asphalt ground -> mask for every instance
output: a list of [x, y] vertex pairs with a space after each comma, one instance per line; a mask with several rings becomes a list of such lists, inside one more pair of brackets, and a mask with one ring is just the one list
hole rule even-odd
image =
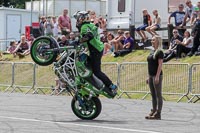
[[83, 120], [78, 119], [73, 113], [71, 109], [71, 101], [72, 97], [66, 96], [55, 96], [37, 95], [27, 94], [29, 95], [14, 93], [10, 94], [4, 93], [0, 93], [0, 133], [133, 133], [200, 133], [200, 103], [186, 103], [164, 102], [162, 114], [162, 120], [145, 120], [145, 115], [147, 115], [151, 108], [151, 101], [142, 100], [126, 99], [112, 99], [100, 98], [102, 103], [102, 111], [100, 115], [94, 120], [89, 121]]

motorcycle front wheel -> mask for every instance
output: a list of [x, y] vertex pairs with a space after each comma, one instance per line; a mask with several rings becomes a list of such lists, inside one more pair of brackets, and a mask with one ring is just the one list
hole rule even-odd
[[74, 114], [79, 118], [85, 120], [92, 120], [96, 118], [100, 114], [102, 107], [101, 103], [98, 97], [93, 97], [89, 100], [86, 98], [77, 99], [77, 97], [73, 97], [72, 101], [71, 102], [71, 107]]
[[44, 66], [50, 65], [51, 64], [55, 61], [57, 57], [57, 53], [54, 51], [53, 52], [53, 48], [56, 48], [56, 46], [53, 42], [50, 37], [44, 36], [37, 38], [33, 43], [30, 50], [31, 56], [34, 62], [39, 65]]

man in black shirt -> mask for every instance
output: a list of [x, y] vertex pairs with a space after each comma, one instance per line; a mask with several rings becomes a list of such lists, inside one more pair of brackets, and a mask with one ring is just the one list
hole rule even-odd
[[170, 45], [168, 50], [164, 53], [164, 60], [162, 61], [166, 62], [170, 60], [175, 57], [176, 57], [177, 53], [176, 48], [178, 44], [177, 45], [178, 40], [177, 42], [178, 39], [181, 43], [183, 40], [182, 35], [181, 37], [178, 33], [178, 31], [179, 30], [175, 29], [173, 31], [173, 36], [170, 41]]

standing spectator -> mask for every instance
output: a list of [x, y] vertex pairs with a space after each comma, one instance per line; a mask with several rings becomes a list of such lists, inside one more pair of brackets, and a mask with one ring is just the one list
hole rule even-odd
[[55, 16], [52, 17], [53, 27], [53, 35], [56, 40], [58, 39], [58, 36], [59, 28], [57, 20]]
[[143, 15], [143, 25], [137, 28], [136, 27], [136, 32], [139, 34], [142, 39], [142, 41], [146, 42], [147, 41], [147, 37], [144, 31], [145, 31], [146, 28], [151, 25], [151, 18], [149, 14], [148, 13], [147, 9], [143, 9], [142, 11]]
[[96, 15], [95, 11], [89, 11], [89, 20], [93, 23], [98, 27], [99, 27], [99, 21]]
[[16, 53], [19, 57], [20, 58], [22, 58], [30, 53], [30, 47], [27, 41], [26, 40], [25, 36], [23, 34], [21, 37], [21, 41], [20, 42], [17, 46], [16, 49], [11, 53], [14, 54]]
[[183, 53], [185, 54], [183, 55], [187, 55], [191, 50], [193, 43], [192, 38], [190, 36], [190, 32], [189, 31], [185, 31], [184, 36], [184, 38], [182, 42], [181, 41], [177, 39], [175, 40], [177, 44], [178, 44], [176, 49], [177, 51], [177, 57], [180, 58], [181, 58]]
[[103, 30], [103, 31], [106, 30], [106, 26], [107, 22], [106, 24], [106, 19], [105, 19], [101, 16], [100, 15], [98, 19], [99, 21], [99, 28]]
[[68, 15], [68, 9], [64, 9], [63, 11], [63, 15], [61, 15], [58, 19], [58, 23], [61, 30], [61, 34], [63, 35], [67, 35], [71, 32], [72, 28], [71, 24], [71, 20]]
[[46, 22], [44, 23], [45, 31], [45, 35], [48, 36], [53, 36], [53, 30], [54, 26], [50, 16], [48, 16]]
[[162, 61], [166, 62], [177, 56], [177, 50], [176, 52], [177, 47], [178, 43], [177, 45], [178, 40], [177, 42], [178, 39], [181, 43], [183, 40], [182, 35], [181, 37], [178, 33], [178, 31], [179, 30], [175, 29], [173, 31], [173, 36], [170, 41], [170, 45], [168, 50], [164, 53], [164, 60]]
[[193, 28], [191, 34], [192, 32], [192, 35], [194, 38], [193, 42], [193, 46], [191, 50], [188, 54], [188, 56], [192, 56], [195, 52], [197, 52], [196, 56], [198, 54], [197, 50], [198, 52], [198, 48], [200, 44], [200, 11], [198, 14], [197, 20], [196, 18], [195, 24]]
[[39, 31], [41, 36], [44, 36], [44, 33], [45, 29], [44, 24], [46, 21], [45, 17], [43, 16], [42, 15], [41, 20], [39, 26]]
[[122, 56], [129, 53], [133, 50], [134, 41], [132, 37], [131, 38], [130, 33], [131, 32], [127, 31], [125, 33], [125, 38], [126, 38], [123, 45], [123, 49], [116, 52], [114, 52], [114, 57]]
[[162, 93], [162, 80], [163, 74], [162, 70], [163, 58], [164, 54], [162, 50], [162, 41], [161, 37], [157, 36], [154, 36], [152, 39], [152, 46], [154, 47], [154, 51], [147, 57], [148, 65], [148, 72], [149, 76], [146, 82], [150, 85], [149, 86], [152, 98], [152, 107], [151, 111], [149, 115], [144, 118], [148, 119], [155, 119], [160, 120], [161, 118], [161, 113], [163, 104]]
[[160, 28], [161, 26], [161, 19], [159, 15], [158, 16], [158, 11], [157, 10], [153, 10], [153, 14], [155, 17], [153, 20], [153, 21], [152, 25], [147, 27], [146, 30], [148, 32], [153, 36], [155, 35], [159, 35], [154, 31]]
[[192, 15], [192, 19], [191, 23], [192, 27], [196, 21], [196, 20], [198, 16], [199, 11], [200, 13], [200, 2], [198, 2], [196, 7], [194, 7], [194, 11]]
[[113, 39], [113, 43], [115, 50], [116, 53], [117, 51], [123, 49], [124, 39], [125, 41], [124, 32], [122, 30], [118, 30], [117, 34], [118, 32], [118, 36], [117, 36]]
[[[171, 22], [171, 17], [174, 17], [175, 21], [175, 26], [178, 27], [179, 26], [180, 27], [181, 26], [185, 26], [185, 24], [183, 25], [182, 24], [184, 21], [185, 13], [183, 9], [184, 9], [184, 5], [183, 4], [179, 4], [178, 8], [179, 10], [174, 12], [169, 16], [168, 20], [168, 24], [172, 23]], [[180, 34], [182, 37], [186, 29], [178, 29], [179, 34]]]

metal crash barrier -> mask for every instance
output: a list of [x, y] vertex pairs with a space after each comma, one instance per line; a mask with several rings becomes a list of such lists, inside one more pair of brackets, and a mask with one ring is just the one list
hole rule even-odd
[[145, 94], [143, 98], [144, 99], [149, 93], [149, 89], [145, 81], [146, 81], [148, 73], [147, 70], [147, 63], [137, 62], [133, 63], [129, 62], [124, 63], [120, 64], [119, 73], [119, 87], [121, 88], [122, 92], [119, 96], [120, 97], [124, 94], [126, 94], [129, 98], [131, 97], [127, 94], [130, 93], [143, 93]]
[[185, 63], [177, 63], [169, 64], [167, 63], [163, 65], [163, 85], [162, 90], [163, 88], [163, 94], [170, 95], [180, 95], [180, 97], [177, 102], [178, 102], [183, 99], [182, 98], [186, 97], [189, 101], [188, 93], [189, 95], [189, 90], [190, 86], [189, 81], [190, 83], [189, 72], [189, 68], [190, 70], [189, 64]]
[[[52, 93], [52, 86], [55, 86], [55, 80], [56, 76], [52, 70], [52, 66], [39, 66], [31, 62], [15, 62], [17, 63], [9, 62], [0, 62], [0, 86], [4, 92], [8, 91], [12, 92], [16, 91], [25, 92], [23, 89], [25, 88], [27, 93], [31, 92], [33, 94], [42, 92], [43, 94]], [[200, 64], [192, 64], [191, 67], [186, 63], [176, 63], [170, 64], [165, 62], [163, 65], [163, 87], [162, 87], [164, 95], [179, 95], [180, 97], [178, 100], [178, 102], [185, 97], [188, 99], [188, 102], [197, 102], [200, 98]], [[148, 76], [147, 62], [127, 62], [119, 64], [114, 62], [109, 63], [102, 63], [102, 70], [113, 82], [113, 83], [118, 85], [119, 89], [119, 94], [118, 98], [123, 97], [121, 96], [125, 95], [130, 98], [130, 93], [137, 93], [144, 94], [142, 98], [143, 100], [150, 94], [149, 87], [146, 83], [146, 80]], [[189, 99], [189, 93], [191, 97]]]
[[13, 86], [14, 82], [14, 74], [13, 69], [14, 71], [13, 67], [13, 63], [11, 62], [0, 62], [0, 86], [4, 88], [5, 92], [6, 91], [11, 87]]
[[[149, 88], [147, 84], [146, 83], [146, 79], [148, 78], [148, 74], [147, 63], [145, 62], [140, 62], [132, 63], [128, 62], [126, 63], [122, 63], [120, 66], [119, 79], [120, 87], [122, 90], [120, 97], [124, 94], [126, 94], [129, 98], [131, 97], [127, 94], [130, 93], [144, 93], [144, 95], [142, 99], [145, 99], [148, 94], [150, 94]], [[162, 90], [163, 88], [163, 94], [170, 95], [181, 95], [181, 96], [178, 101], [178, 102], [184, 97], [186, 97], [189, 101], [189, 97], [187, 96], [189, 92], [189, 64], [164, 64], [163, 67], [163, 85]]]
[[[192, 64], [190, 71], [191, 75], [191, 79], [190, 83], [191, 87], [190, 92], [192, 96], [192, 98], [187, 102], [193, 102], [195, 103], [200, 100], [200, 64]], [[193, 101], [194, 99], [195, 101]], [[196, 97], [196, 100], [195, 99]]]
[[34, 88], [34, 78], [35, 80], [34, 68], [35, 64], [31, 62], [15, 62], [17, 63], [13, 63], [13, 70], [14, 68], [13, 73], [14, 74], [13, 77], [14, 77], [13, 80], [14, 82], [12, 88], [11, 93], [18, 90], [22, 92], [25, 92], [21, 89], [25, 88], [27, 90], [26, 93], [30, 92], [30, 90]]
[[56, 75], [54, 73], [52, 67], [52, 65], [48, 66], [43, 66], [35, 65], [35, 85], [33, 94], [34, 93], [38, 93], [40, 92], [44, 94], [48, 93], [50, 92], [47, 92], [51, 90], [52, 92], [52, 87], [55, 86], [56, 83], [55, 82]]

